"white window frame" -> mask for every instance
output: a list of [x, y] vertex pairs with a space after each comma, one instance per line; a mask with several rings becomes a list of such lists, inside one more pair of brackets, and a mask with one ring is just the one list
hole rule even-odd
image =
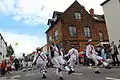
[[90, 27], [86, 26], [85, 28], [84, 26], [84, 33], [86, 37], [91, 37], [91, 31]]
[[75, 18], [77, 19], [81, 19], [81, 14], [78, 12], [75, 13]]
[[49, 36], [48, 39], [49, 44], [52, 39], [52, 36]]
[[100, 30], [98, 34], [99, 36], [99, 40], [102, 41], [104, 40], [104, 37], [102, 32]]
[[76, 27], [77, 26], [69, 26], [69, 31], [70, 37], [76, 37], [77, 32]]
[[57, 40], [59, 39], [59, 33], [57, 28], [54, 33], [54, 39]]

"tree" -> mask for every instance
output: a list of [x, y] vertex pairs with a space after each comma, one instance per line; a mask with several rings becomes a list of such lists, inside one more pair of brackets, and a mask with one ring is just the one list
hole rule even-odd
[[5, 56], [9, 57], [7, 56], [12, 56], [14, 54], [14, 50], [11, 45], [11, 43], [7, 48], [7, 55]]

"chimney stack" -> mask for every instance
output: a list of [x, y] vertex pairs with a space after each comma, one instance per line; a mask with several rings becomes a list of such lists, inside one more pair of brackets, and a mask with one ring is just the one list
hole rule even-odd
[[94, 14], [94, 9], [92, 8], [89, 10], [90, 14]]

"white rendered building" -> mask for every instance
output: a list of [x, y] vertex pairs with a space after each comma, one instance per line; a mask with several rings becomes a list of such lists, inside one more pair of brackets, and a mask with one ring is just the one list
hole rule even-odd
[[[113, 41], [114, 41], [117, 46], [118, 46], [120, 38], [120, 0], [108, 0], [104, 1], [101, 5], [103, 8], [104, 13], [107, 26], [109, 37], [110, 42]], [[120, 54], [119, 57], [120, 59]], [[119, 51], [120, 53], [120, 50]]]
[[0, 62], [1, 64], [2, 60], [6, 58], [7, 50], [7, 44], [1, 34], [0, 35]]
[[109, 37], [110, 41], [114, 41], [117, 46], [120, 39], [120, 35], [119, 37], [120, 33], [120, 0], [107, 0], [105, 1], [100, 5], [104, 8], [103, 9], [104, 13], [107, 26]]

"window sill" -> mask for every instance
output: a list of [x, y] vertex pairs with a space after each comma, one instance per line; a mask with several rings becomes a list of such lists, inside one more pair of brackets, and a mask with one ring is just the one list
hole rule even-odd
[[91, 38], [93, 36], [84, 36], [87, 38]]
[[68, 36], [71, 38], [76, 38], [78, 36]]

